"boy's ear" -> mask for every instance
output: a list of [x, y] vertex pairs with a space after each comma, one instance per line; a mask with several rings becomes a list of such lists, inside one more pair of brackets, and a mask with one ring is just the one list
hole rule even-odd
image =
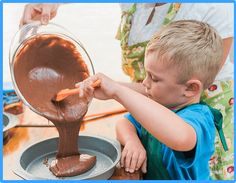
[[190, 79], [192, 80], [188, 80], [185, 85], [186, 85], [186, 90], [185, 88], [184, 95], [187, 97], [192, 97], [198, 95], [200, 92], [201, 94], [202, 88], [203, 87], [201, 82], [202, 81], [200, 81], [196, 79]]

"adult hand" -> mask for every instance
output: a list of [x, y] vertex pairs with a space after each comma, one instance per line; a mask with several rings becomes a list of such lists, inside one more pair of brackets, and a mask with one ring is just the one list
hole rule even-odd
[[41, 24], [45, 25], [49, 23], [49, 19], [50, 20], [56, 16], [59, 5], [60, 4], [55, 3], [53, 4], [28, 4], [25, 6], [23, 15], [20, 22], [20, 27], [21, 27], [26, 24], [37, 21], [40, 21], [41, 23]]

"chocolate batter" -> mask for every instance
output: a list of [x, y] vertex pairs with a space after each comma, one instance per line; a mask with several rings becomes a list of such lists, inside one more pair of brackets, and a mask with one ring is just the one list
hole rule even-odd
[[51, 164], [49, 168], [53, 174], [60, 177], [63, 176], [71, 176], [78, 175], [92, 168], [96, 162], [96, 156], [84, 155], [79, 154], [78, 149], [79, 149], [77, 141], [81, 122], [88, 109], [88, 99], [82, 99], [75, 95], [67, 97], [66, 99], [58, 103], [53, 103], [51, 100], [56, 93], [62, 89], [69, 88], [74, 88], [75, 83], [83, 80], [89, 76], [89, 72], [85, 63], [82, 58], [81, 54], [77, 50], [73, 43], [61, 37], [54, 35], [41, 35], [28, 39], [15, 55], [14, 66], [14, 74], [16, 83], [21, 93], [30, 105], [48, 119], [54, 123], [59, 133], [59, 137], [58, 152], [55, 159]]

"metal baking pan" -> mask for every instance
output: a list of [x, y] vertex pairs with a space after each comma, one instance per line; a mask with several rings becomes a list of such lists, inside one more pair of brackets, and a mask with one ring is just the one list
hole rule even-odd
[[53, 180], [57, 179], [70, 180], [68, 179], [76, 180], [80, 180], [84, 179], [91, 180], [105, 180], [111, 177], [114, 171], [116, 166], [120, 159], [121, 153], [120, 144], [115, 140], [111, 140], [103, 137], [93, 136], [88, 136], [80, 135], [78, 141], [80, 148], [79, 153], [85, 153], [91, 155], [95, 155], [97, 159], [96, 163], [94, 167], [88, 171], [78, 176], [59, 178], [55, 176], [50, 172], [49, 167], [44, 164], [46, 159], [49, 165], [54, 158], [55, 160], [56, 153], [57, 151], [58, 137], [45, 140], [34, 144], [25, 149], [20, 155], [16, 163], [16, 168], [13, 170], [15, 174], [26, 180], [39, 180], [48, 179]]
[[15, 127], [17, 124], [19, 120], [18, 119], [15, 115], [9, 113], [3, 112], [3, 132], [5, 132], [11, 128]]

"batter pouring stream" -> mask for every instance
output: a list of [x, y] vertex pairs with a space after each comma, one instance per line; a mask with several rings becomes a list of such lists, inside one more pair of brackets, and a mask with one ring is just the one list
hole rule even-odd
[[81, 54], [77, 50], [75, 45], [70, 41], [55, 35], [41, 35], [28, 39], [15, 56], [14, 65], [14, 74], [16, 83], [21, 93], [29, 104], [55, 125], [59, 133], [59, 137], [58, 152], [55, 159], [51, 164], [49, 168], [55, 176], [73, 176], [78, 175], [92, 168], [96, 162], [96, 157], [94, 156], [79, 154], [78, 138], [81, 122], [88, 109], [88, 99], [82, 99], [75, 95], [69, 97], [57, 104], [51, 102], [52, 97], [60, 90], [66, 88], [74, 88], [74, 84], [85, 79], [89, 76], [89, 72], [85, 63], [82, 58]]

